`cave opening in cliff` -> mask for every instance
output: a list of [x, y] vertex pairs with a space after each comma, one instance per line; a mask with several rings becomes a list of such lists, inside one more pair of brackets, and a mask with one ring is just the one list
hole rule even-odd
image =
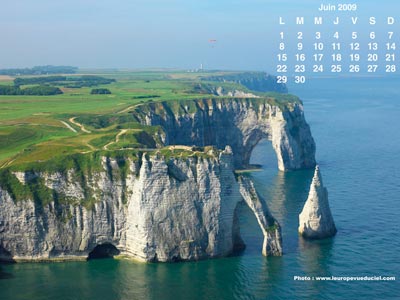
[[3, 246], [0, 245], [0, 263], [9, 263], [14, 262], [14, 261], [10, 252], [6, 250]]
[[89, 254], [87, 259], [90, 260], [95, 259], [112, 258], [115, 256], [120, 254], [120, 251], [113, 245], [109, 243], [104, 243], [106, 244], [101, 244], [96, 246]]

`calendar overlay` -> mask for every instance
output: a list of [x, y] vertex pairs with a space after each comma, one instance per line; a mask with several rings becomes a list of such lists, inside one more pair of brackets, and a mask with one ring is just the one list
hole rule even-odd
[[389, 15], [376, 17], [363, 14], [359, 15], [359, 5], [350, 3], [351, 4], [321, 4], [315, 11], [315, 16], [303, 16], [291, 17], [279, 16], [277, 22], [277, 34], [276, 64], [277, 83], [284, 83], [293, 82], [297, 84], [303, 84], [310, 77], [339, 75], [337, 76], [380, 76], [397, 73], [400, 67], [396, 61], [400, 56], [398, 49], [400, 37], [396, 30], [400, 24], [400, 17]]

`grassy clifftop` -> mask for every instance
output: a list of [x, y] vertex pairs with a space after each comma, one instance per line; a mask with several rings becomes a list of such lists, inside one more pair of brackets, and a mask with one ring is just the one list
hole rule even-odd
[[[245, 101], [258, 102], [266, 102], [287, 110], [300, 99], [291, 95], [271, 92], [267, 93], [254, 91], [237, 82], [207, 81], [214, 76], [230, 76], [236, 80], [239, 76], [237, 72], [213, 72], [192, 73], [176, 71], [117, 72], [90, 72], [76, 74], [76, 76], [95, 75], [110, 79], [107, 85], [98, 84], [95, 88], [108, 88], [113, 94], [90, 94], [91, 87], [67, 87], [62, 84], [55, 86], [62, 90], [64, 94], [49, 96], [28, 96], [24, 95], [0, 96], [0, 171], [10, 168], [31, 169], [40, 168], [50, 161], [61, 162], [56, 164], [57, 168], [68, 165], [69, 158], [79, 155], [88, 157], [98, 155], [128, 156], [132, 153], [159, 148], [163, 146], [161, 139], [163, 135], [161, 127], [142, 126], [131, 112], [147, 109], [151, 106], [166, 106], [174, 112], [195, 112], [199, 100], [231, 102], [233, 97], [215, 95], [215, 90], [220, 87], [226, 91], [240, 91], [253, 94], [259, 97], [246, 99]], [[15, 78], [11, 77], [1, 77], [0, 84], [11, 84]], [[248, 81], [252, 72], [244, 77]]]
[[298, 97], [288, 94], [266, 93], [258, 98], [246, 98], [228, 97], [224, 96], [218, 97], [213, 96], [208, 98], [201, 98], [180, 100], [158, 101], [144, 103], [136, 105], [134, 109], [137, 113], [144, 112], [148, 112], [150, 109], [154, 111], [161, 110], [171, 110], [174, 114], [190, 113], [194, 113], [202, 103], [206, 103], [211, 107], [212, 102], [221, 103], [224, 105], [228, 104], [233, 101], [241, 101], [246, 102], [255, 106], [261, 104], [268, 104], [274, 106], [278, 106], [281, 110], [292, 109], [294, 103], [302, 103]]

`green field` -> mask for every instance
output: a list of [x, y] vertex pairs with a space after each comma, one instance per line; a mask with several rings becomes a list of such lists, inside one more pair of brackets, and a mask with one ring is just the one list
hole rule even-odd
[[[159, 128], [144, 127], [136, 122], [130, 113], [136, 105], [151, 101], [168, 101], [216, 97], [207, 91], [214, 85], [222, 86], [227, 90], [237, 89], [242, 91], [249, 92], [247, 88], [235, 83], [217, 83], [201, 82], [200, 77], [230, 74], [235, 72], [192, 73], [181, 71], [130, 71], [102, 70], [98, 71], [86, 70], [74, 76], [94, 75], [117, 80], [109, 84], [95, 86], [95, 88], [106, 88], [112, 92], [108, 95], [90, 95], [92, 87], [72, 88], [59, 87], [64, 94], [48, 96], [0, 96], [0, 169], [30, 163], [43, 162], [55, 157], [60, 157], [77, 153], [90, 153], [101, 151], [119, 151], [124, 149], [157, 148], [157, 143], [149, 137]], [[0, 85], [11, 85], [14, 78], [3, 75], [0, 79]], [[292, 101], [291, 95], [272, 95], [287, 101]], [[268, 94], [257, 93], [263, 97]], [[34, 76], [24, 76], [29, 78]]]

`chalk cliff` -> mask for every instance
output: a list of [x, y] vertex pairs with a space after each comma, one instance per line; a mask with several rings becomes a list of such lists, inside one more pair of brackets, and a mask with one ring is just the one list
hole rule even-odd
[[306, 238], [319, 239], [334, 236], [337, 232], [328, 202], [328, 194], [327, 189], [323, 186], [322, 177], [318, 166], [316, 166], [314, 175], [307, 200], [299, 217], [299, 233]]
[[[83, 183], [76, 180], [76, 172], [72, 169], [66, 172], [44, 173], [17, 172], [13, 175], [20, 184], [28, 187], [34, 192], [37, 182], [42, 182], [44, 186], [41, 190], [48, 189], [55, 199], [47, 203], [38, 202], [33, 192], [31, 198], [15, 201], [11, 195], [15, 190], [0, 189], [0, 258], [19, 261], [23, 260], [86, 259], [96, 246], [109, 244], [115, 246], [119, 254], [145, 261], [163, 261], [193, 260], [211, 257], [226, 256], [242, 246], [236, 207], [244, 199], [252, 204], [252, 209], [256, 208], [262, 231], [266, 237], [262, 251], [263, 255], [281, 255], [280, 227], [270, 215], [266, 206], [260, 199], [247, 196], [255, 193], [254, 188], [246, 178], [246, 184], [239, 184], [234, 175], [232, 150], [228, 147], [223, 151], [212, 150], [210, 154], [198, 153], [185, 158], [166, 158], [158, 153], [150, 156], [144, 154], [140, 161], [126, 160], [128, 169], [124, 178], [121, 175], [121, 163], [111, 158], [101, 157], [102, 168], [85, 176]], [[92, 206], [86, 203], [87, 189], [94, 190]]]
[[276, 153], [279, 169], [285, 171], [306, 168], [313, 168], [315, 164], [315, 144], [311, 134], [310, 129], [304, 118], [303, 108], [301, 102], [295, 102], [284, 105], [271, 104], [266, 98], [243, 98], [239, 99], [225, 98], [221, 99], [213, 99], [191, 100], [176, 102], [157, 102], [145, 104], [137, 107], [134, 113], [136, 117], [143, 125], [158, 125], [162, 127], [166, 134], [163, 138], [165, 145], [193, 145], [200, 146], [213, 145], [222, 150], [227, 144], [232, 147], [234, 158], [235, 168], [244, 168], [248, 166], [252, 150], [260, 140], [266, 138], [270, 140]]
[[189, 260], [225, 256], [242, 247], [237, 211], [238, 202], [244, 201], [254, 213], [264, 236], [262, 254], [267, 255], [282, 255], [280, 227], [269, 212], [265, 202], [258, 194], [250, 180], [234, 173], [235, 169], [247, 167], [253, 147], [263, 138], [270, 139], [277, 155], [279, 169], [284, 170], [315, 167], [315, 146], [309, 127], [305, 121], [301, 101], [276, 102], [268, 98], [218, 98], [209, 99], [146, 103], [136, 107], [132, 113], [136, 119], [144, 125], [158, 125], [163, 129], [155, 133], [164, 145], [194, 145], [193, 151], [177, 151], [166, 148], [158, 150], [153, 148], [143, 155], [142, 150], [125, 150], [120, 154], [90, 153], [75, 155], [66, 169], [36, 168], [0, 170], [0, 259], [23, 260], [86, 259], [92, 251], [101, 245], [113, 245], [116, 253], [145, 261], [166, 261]]
[[225, 82], [231, 82], [240, 84], [251, 90], [255, 91], [264, 92], [269, 92], [288, 93], [287, 85], [281, 83], [277, 83], [276, 77], [268, 74], [264, 72], [247, 72], [243, 73], [231, 74], [202, 77], [202, 81]]

